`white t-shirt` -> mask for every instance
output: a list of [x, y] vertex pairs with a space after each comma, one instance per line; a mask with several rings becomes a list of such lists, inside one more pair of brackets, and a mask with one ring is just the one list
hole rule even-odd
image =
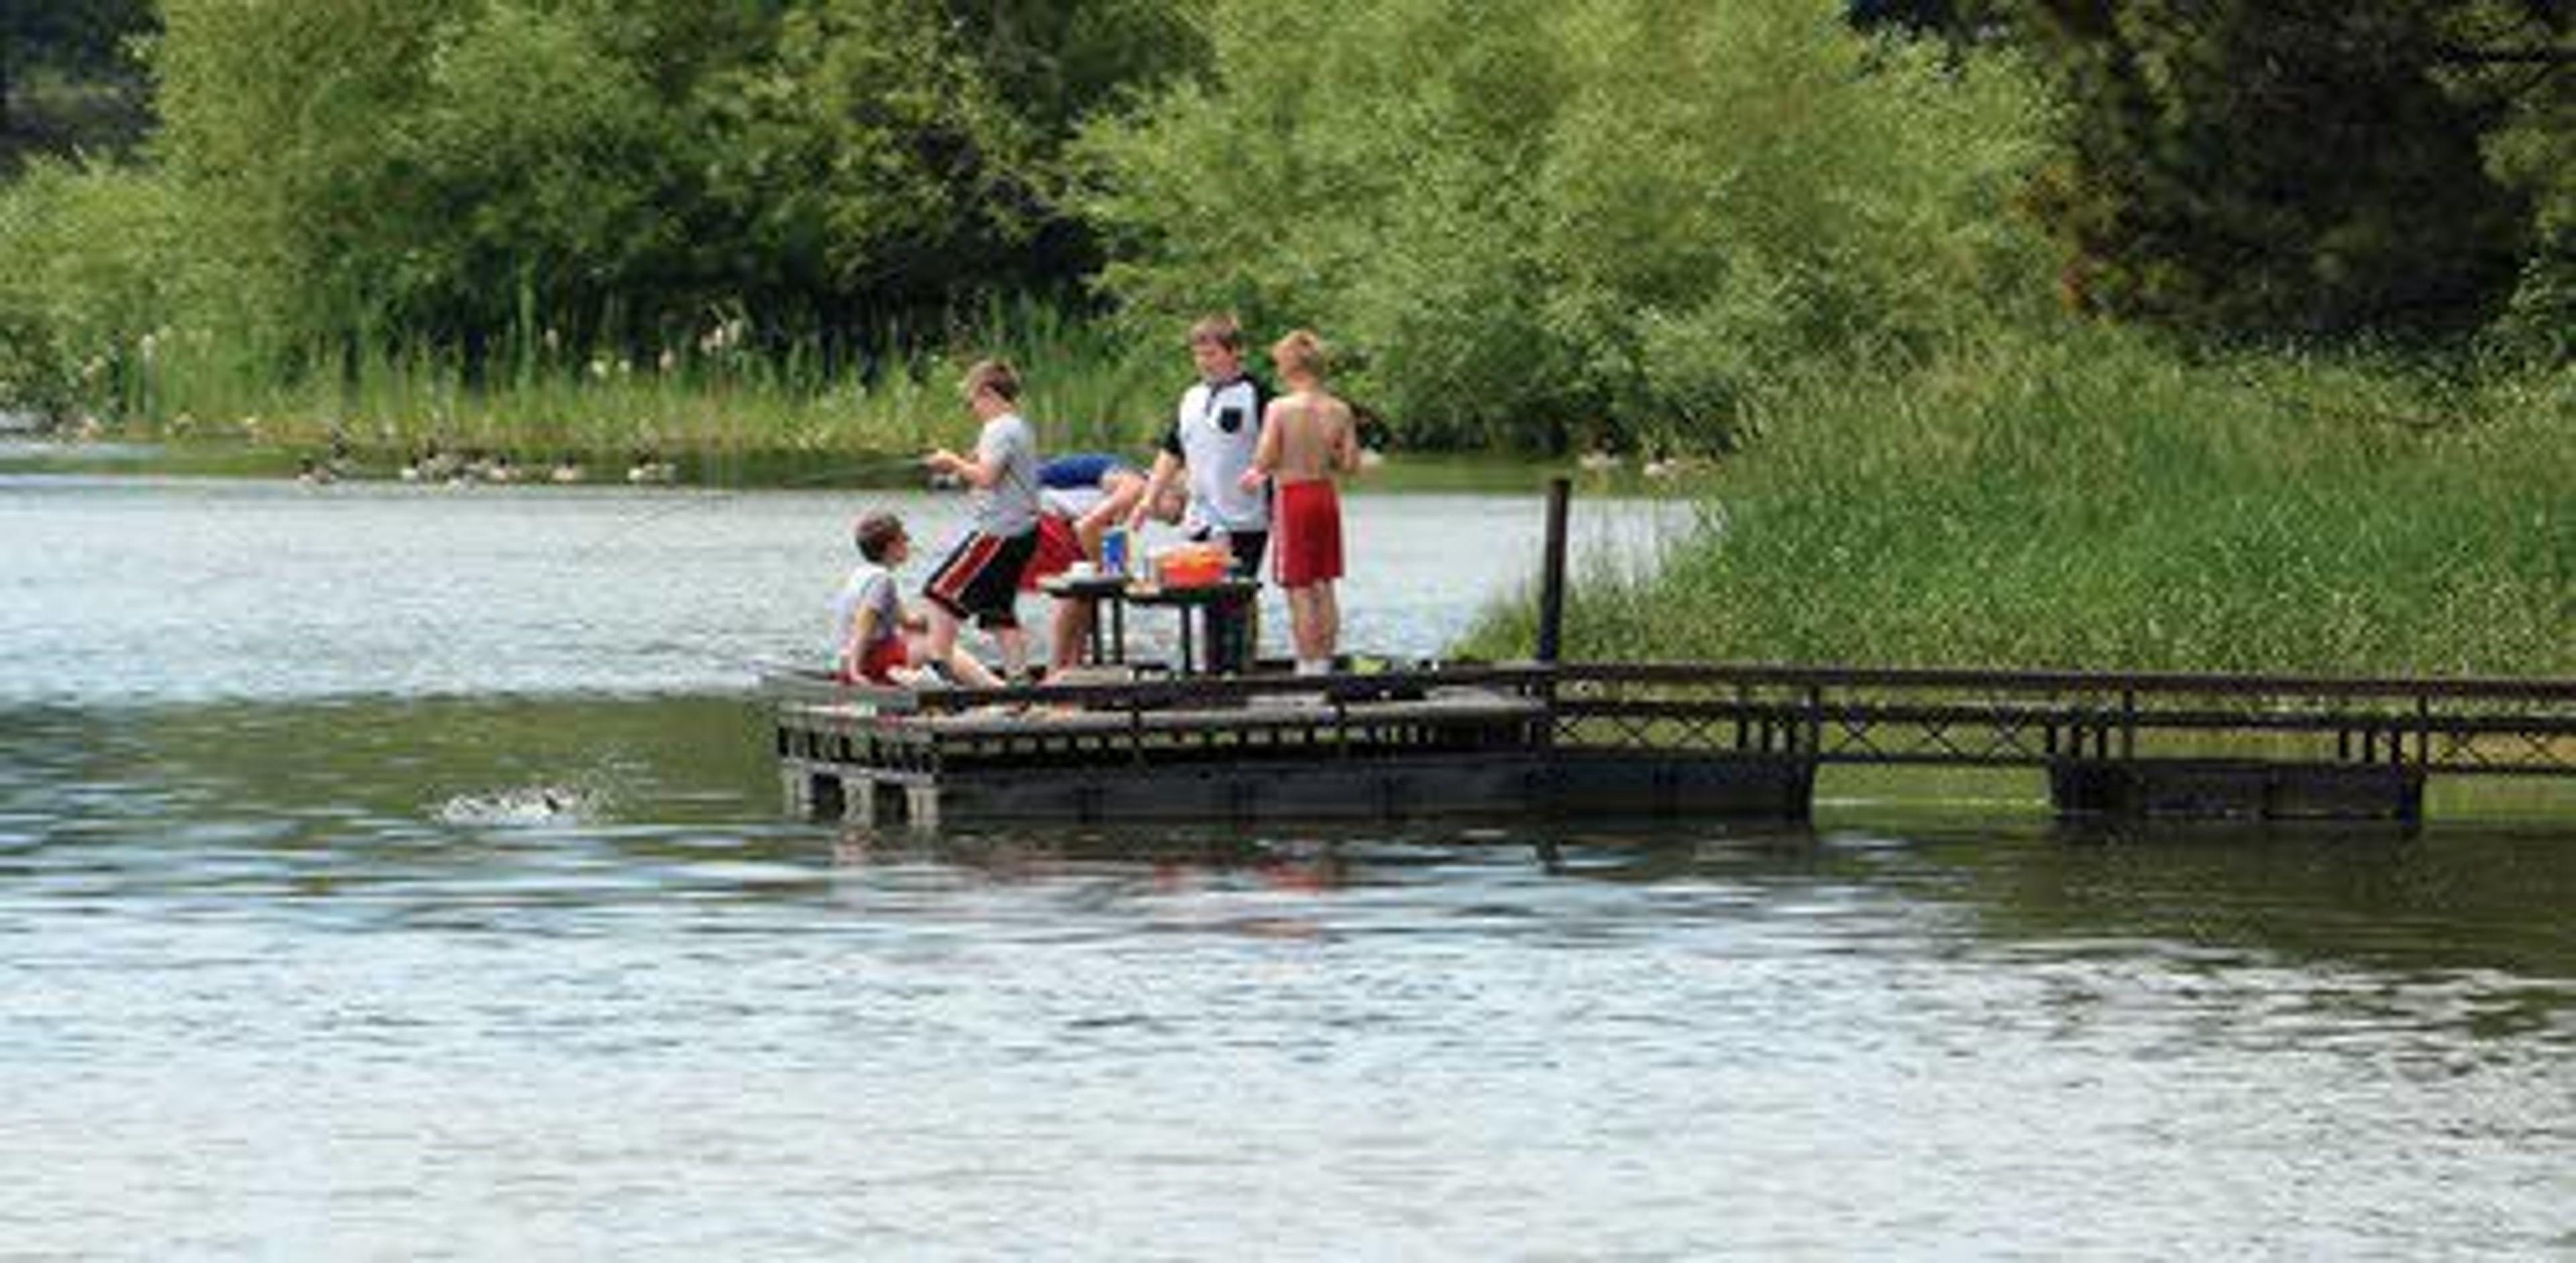
[[1097, 486], [1083, 488], [1046, 488], [1042, 490], [1041, 503], [1045, 512], [1059, 517], [1078, 519], [1094, 510], [1107, 499], [1107, 493]]
[[1187, 530], [1266, 531], [1269, 526], [1269, 502], [1264, 488], [1245, 490], [1239, 483], [1244, 472], [1251, 467], [1260, 436], [1262, 402], [1258, 386], [1247, 377], [1221, 385], [1195, 384], [1182, 396], [1173, 430], [1163, 450], [1180, 458], [1187, 467], [1189, 502], [1184, 524]]
[[969, 498], [971, 520], [975, 529], [987, 535], [1008, 539], [1036, 528], [1040, 512], [1038, 462], [1034, 435], [1027, 421], [1013, 411], [986, 421], [980, 433], [977, 451], [978, 461], [998, 467], [999, 475], [992, 487], [973, 489]]
[[832, 610], [832, 638], [829, 651], [836, 656], [848, 643], [861, 608], [873, 608], [877, 614], [872, 645], [900, 633], [900, 602], [896, 582], [891, 572], [875, 562], [863, 562], [855, 568], [834, 599]]

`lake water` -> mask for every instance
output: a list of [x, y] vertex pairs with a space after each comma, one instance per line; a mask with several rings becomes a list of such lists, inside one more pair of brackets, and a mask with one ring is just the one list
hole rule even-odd
[[[750, 664], [813, 656], [858, 508], [893, 501], [928, 541], [954, 527], [955, 499], [874, 494], [419, 488], [0, 476], [0, 1221], [0, 1256], [1282, 1257], [2567, 1257], [2576, 1244], [2576, 823], [2440, 821], [2411, 841], [2368, 830], [2069, 839], [2049, 827], [2035, 784], [1919, 810], [1843, 795], [1808, 830], [1538, 821], [1492, 829], [851, 834], [781, 818]], [[1350, 641], [1392, 653], [1434, 653], [1532, 568], [1539, 522], [1534, 495], [1354, 497]], [[1581, 505], [1588, 555], [1633, 558], [1675, 527], [1669, 508]]]

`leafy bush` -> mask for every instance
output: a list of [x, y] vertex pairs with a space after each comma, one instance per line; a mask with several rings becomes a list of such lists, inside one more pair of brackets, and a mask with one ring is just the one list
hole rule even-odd
[[173, 294], [189, 284], [183, 214], [168, 182], [148, 173], [39, 160], [16, 182], [0, 190], [0, 405], [61, 413], [80, 403], [136, 398], [144, 390]]
[[632, 349], [706, 322], [711, 309], [754, 312], [762, 329], [865, 336], [893, 318], [971, 305], [995, 291], [1067, 285], [1091, 260], [1052, 194], [1067, 111], [1089, 109], [1186, 59], [1196, 44], [1176, 0], [1087, 0], [1049, 5], [938, 0], [813, 0], [787, 5], [715, 5], [679, 0], [171, 0], [156, 57], [165, 125], [158, 146], [210, 240], [241, 262], [250, 303], [300, 347], [366, 339], [415, 340], [476, 355], [547, 327], [572, 340], [613, 339]]
[[1092, 210], [1113, 251], [1102, 280], [1139, 322], [1167, 330], [1201, 309], [1234, 307], [1259, 329], [1309, 322], [1366, 357], [1356, 381], [1416, 441], [1536, 444], [1646, 437], [1719, 445], [1782, 374], [1907, 354], [2015, 287], [2037, 291], [2034, 240], [2001, 210], [2011, 185], [2035, 163], [2043, 112], [2031, 78], [1998, 54], [1961, 71], [1928, 53], [1851, 34], [1832, 4], [1774, 0], [1692, 9], [1628, 0], [1470, 5], [1449, 0], [1328, 0], [1289, 11], [1247, 0], [1214, 4], [1211, 73], [1086, 136]]
[[2479, 142], [2500, 111], [2446, 78], [2482, 0], [2036, 0], [2030, 26], [2070, 101], [2064, 150], [2032, 198], [2066, 253], [2069, 295], [2084, 307], [2224, 337], [2259, 338], [2445, 333], [2473, 328], [2495, 315], [2528, 248], [2529, 208], [2485, 167]]

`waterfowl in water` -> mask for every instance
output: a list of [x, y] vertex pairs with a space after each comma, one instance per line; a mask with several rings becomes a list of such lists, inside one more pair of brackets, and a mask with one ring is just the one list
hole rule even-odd
[[1680, 476], [1688, 471], [1689, 463], [1686, 458], [1678, 456], [1659, 456], [1641, 466], [1641, 473], [1649, 479], [1666, 480]]

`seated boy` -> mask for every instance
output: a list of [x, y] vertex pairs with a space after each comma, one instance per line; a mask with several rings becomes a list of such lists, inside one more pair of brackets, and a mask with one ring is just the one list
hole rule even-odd
[[[942, 675], [942, 670], [924, 668], [928, 650], [927, 619], [903, 609], [892, 571], [909, 558], [909, 539], [899, 518], [882, 510], [861, 517], [853, 532], [862, 559], [836, 597], [832, 608], [836, 679], [845, 682], [916, 687]], [[944, 674], [956, 683], [974, 687], [999, 687], [998, 677], [962, 649], [951, 649]]]

